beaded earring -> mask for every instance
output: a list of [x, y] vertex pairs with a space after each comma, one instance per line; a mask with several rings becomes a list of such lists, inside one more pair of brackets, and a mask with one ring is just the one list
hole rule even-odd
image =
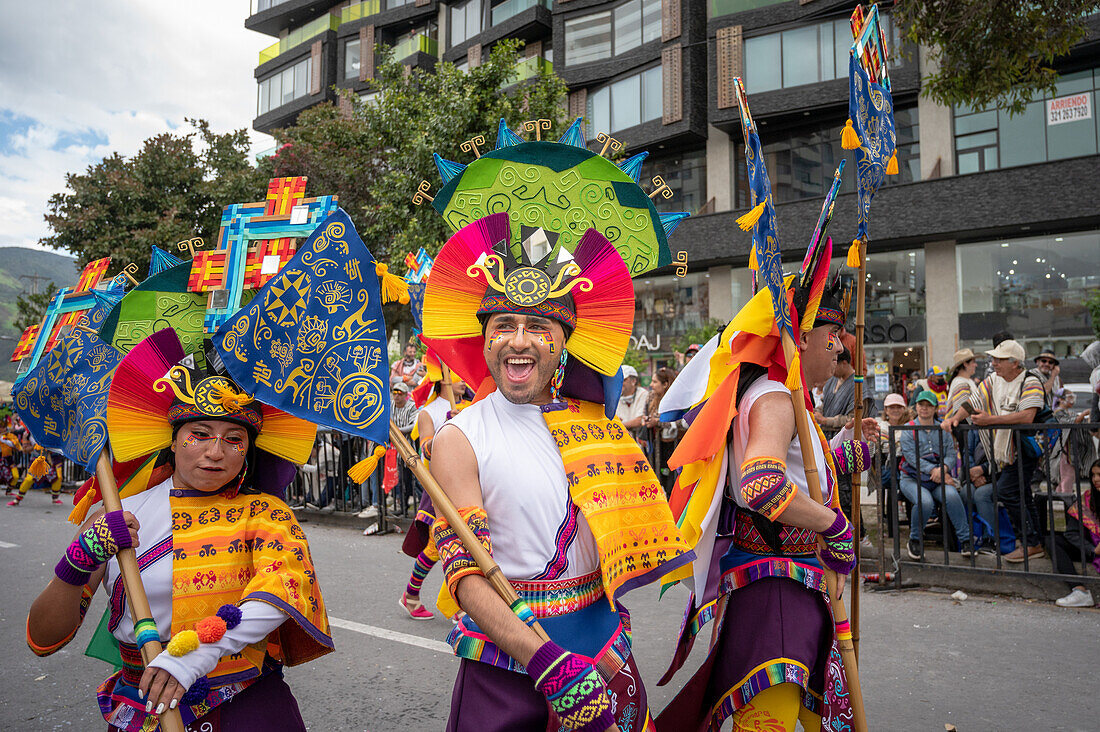
[[565, 372], [565, 366], [568, 358], [568, 354], [564, 347], [561, 350], [560, 360], [553, 377], [550, 383], [551, 387], [551, 396], [552, 400], [558, 400], [560, 389], [564, 380]]

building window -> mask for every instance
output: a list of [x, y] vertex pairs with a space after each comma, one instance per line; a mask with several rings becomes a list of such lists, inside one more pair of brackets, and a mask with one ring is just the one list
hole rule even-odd
[[[831, 126], [794, 132], [777, 138], [769, 136], [765, 129], [763, 150], [775, 200], [779, 203], [825, 195], [831, 186], [836, 168], [842, 158], [847, 158], [849, 162], [842, 181], [841, 192], [854, 192], [856, 172], [852, 157], [840, 145], [842, 126], [839, 122]], [[886, 177], [884, 186], [920, 181], [919, 138], [918, 112], [916, 107], [895, 110], [895, 121], [899, 174]], [[744, 159], [744, 147], [739, 140], [733, 146], [733, 174], [737, 208], [747, 208], [752, 205]]]
[[483, 9], [481, 0], [469, 0], [466, 2], [455, 6], [450, 9], [450, 48], [459, 45], [481, 32], [482, 28]]
[[786, 2], [789, 0], [710, 0], [707, 4], [709, 13], [709, 17], [714, 18], [725, 15], [732, 14], [767, 6]]
[[[850, 24], [848, 18], [844, 18], [748, 38], [744, 42], [744, 68], [746, 91], [751, 94], [849, 77], [849, 53], [853, 40]], [[888, 14], [881, 14], [881, 23], [887, 38], [888, 49], [899, 49], [901, 42], [900, 33], [892, 24]], [[901, 62], [900, 53], [890, 54], [890, 67], [898, 67]]]
[[695, 272], [684, 277], [664, 276], [641, 278], [635, 280], [636, 307], [632, 343], [636, 347], [640, 347], [653, 355], [670, 353], [673, 349], [674, 342], [687, 331], [704, 326], [709, 321], [709, 273]]
[[1061, 76], [1054, 95], [1044, 94], [1043, 98], [1028, 104], [1024, 112], [1013, 117], [1005, 111], [994, 109], [977, 110], [966, 107], [955, 107], [954, 126], [957, 171], [959, 175], [1062, 159], [1097, 154], [1098, 118], [1093, 109], [1100, 83], [1100, 68]]
[[616, 81], [606, 86], [587, 92], [587, 107], [588, 134], [591, 138], [600, 132], [614, 132], [662, 117], [662, 66], [657, 66]]
[[662, 156], [646, 159], [646, 178], [659, 175], [672, 190], [673, 196], [669, 200], [659, 196], [653, 201], [655, 206], [660, 212], [685, 211], [695, 214], [707, 201], [706, 182], [706, 150], [698, 150]]
[[344, 62], [344, 79], [358, 79], [360, 68], [361, 59], [360, 50], [360, 39], [348, 40], [345, 45]]
[[266, 79], [260, 81], [258, 87], [258, 116], [308, 94], [312, 67], [312, 57], [307, 57], [301, 61]]
[[1074, 339], [1085, 342], [1094, 341], [1087, 308], [1083, 302], [1100, 284], [1100, 274], [1095, 265], [1100, 259], [1100, 230], [960, 245], [956, 248], [959, 292], [959, 332], [961, 341], [985, 344], [993, 333], [1006, 330], [1019, 340], [1036, 339], [1035, 347], [1052, 339]]
[[552, 0], [503, 0], [492, 5], [490, 13], [490, 24], [494, 26], [504, 21], [536, 6], [541, 6], [547, 9], [551, 8]]
[[565, 22], [566, 65], [577, 65], [605, 59], [631, 50], [651, 41], [659, 39], [661, 35], [661, 0], [629, 0], [613, 9], [571, 19]]

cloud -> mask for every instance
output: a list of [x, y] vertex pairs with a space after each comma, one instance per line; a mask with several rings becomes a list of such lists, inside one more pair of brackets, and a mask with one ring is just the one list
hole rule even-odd
[[[207, 118], [216, 132], [250, 127], [256, 111], [256, 83], [253, 75], [258, 52], [275, 40], [243, 28], [249, 4], [222, 0], [190, 0], [186, 3], [109, 0], [94, 3], [64, 0], [50, 3], [47, 11], [35, 3], [5, 3], [0, 31], [0, 222], [0, 246], [37, 246], [37, 241], [49, 233], [43, 218], [50, 195], [64, 190], [66, 173], [83, 171], [112, 152], [132, 156], [149, 136], [186, 127], [185, 118]], [[253, 149], [260, 150], [272, 145], [271, 138], [252, 131]]]

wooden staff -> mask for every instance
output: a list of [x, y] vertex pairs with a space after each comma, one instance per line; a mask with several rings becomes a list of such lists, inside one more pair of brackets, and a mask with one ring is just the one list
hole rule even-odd
[[[863, 382], [866, 375], [864, 356], [866, 251], [867, 240], [863, 237], [857, 245], [859, 262], [856, 300], [855, 345], [854, 361], [855, 369], [854, 400], [854, 436], [856, 440], [862, 440], [863, 396]], [[856, 550], [855, 554], [856, 562], [852, 576], [851, 591], [851, 627], [854, 652], [857, 660], [859, 655], [860, 583], [860, 543], [862, 472], [851, 474], [852, 490], [851, 519]]]
[[[136, 628], [140, 620], [153, 618], [146, 593], [142, 583], [136, 555], [133, 547], [119, 550], [116, 556], [130, 608], [131, 618]], [[96, 468], [96, 475], [104, 508], [107, 512], [123, 510], [113, 472], [111, 460], [105, 445], [100, 454]], [[186, 732], [179, 709], [167, 709], [158, 716], [161, 729], [165, 732]], [[140, 649], [145, 667], [164, 650], [158, 638], [144, 643]]]
[[[510, 606], [520, 598], [489, 553], [473, 533], [454, 505], [425, 466], [409, 442], [391, 420], [390, 427], [391, 441], [409, 468], [416, 476], [431, 499], [435, 508], [455, 531], [458, 537], [477, 563], [483, 574], [493, 588], [505, 603]], [[544, 643], [550, 639], [536, 619], [530, 626]], [[611, 726], [610, 731], [618, 732], [618, 726]]]
[[[790, 391], [807, 483], [811, 498], [820, 503], [824, 504], [813, 446], [817, 436], [810, 426], [802, 387]], [[853, 729], [857, 732], [867, 732], [863, 700], [854, 648], [850, 637], [842, 637], [837, 633], [837, 645], [840, 651], [847, 680], [853, 714]], [[842, 600], [837, 594], [837, 575], [833, 570], [823, 565], [834, 625], [844, 625], [848, 621], [846, 609]], [[792, 335], [783, 329], [782, 343], [787, 365], [793, 364], [797, 351]]]

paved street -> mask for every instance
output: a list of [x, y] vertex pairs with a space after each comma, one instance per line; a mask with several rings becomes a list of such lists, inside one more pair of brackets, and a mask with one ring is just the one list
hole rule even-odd
[[[972, 598], [961, 604], [938, 592], [864, 593], [861, 674], [871, 730], [941, 730], [950, 722], [962, 732], [981, 730], [1096, 730], [1095, 675], [1100, 611], [1061, 610], [1048, 603], [1017, 602], [998, 598]], [[412, 564], [400, 551], [401, 536], [365, 537], [350, 529], [305, 523], [328, 606], [337, 652], [286, 674], [311, 730], [442, 730], [457, 664], [441, 643], [451, 625], [444, 619], [413, 623], [396, 604]], [[82, 654], [106, 603], [99, 594], [78, 637], [69, 647], [49, 658], [37, 659], [24, 642], [26, 608], [46, 581], [74, 529], [64, 522], [70, 506], [50, 507], [47, 497], [35, 492], [18, 509], [0, 505], [0, 655], [8, 661], [0, 667], [0, 730], [102, 730], [93, 692], [108, 670], [103, 663]], [[658, 604], [654, 589], [643, 589], [627, 597], [634, 619], [635, 650], [656, 711], [670, 699], [671, 689], [653, 686], [667, 662], [680, 621], [684, 594], [674, 589]], [[435, 569], [427, 581], [425, 597], [434, 597], [442, 575]], [[688, 668], [673, 680], [674, 687], [687, 679]], [[699, 663], [703, 644], [698, 645], [692, 661]]]

